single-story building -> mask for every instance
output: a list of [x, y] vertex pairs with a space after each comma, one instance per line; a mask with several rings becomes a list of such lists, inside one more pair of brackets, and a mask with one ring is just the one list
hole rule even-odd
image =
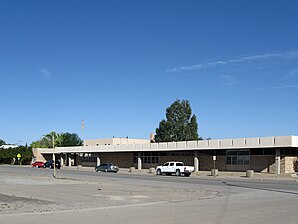
[[123, 168], [134, 167], [138, 169], [155, 167], [168, 161], [181, 161], [188, 165], [193, 165], [196, 171], [213, 169], [214, 163], [213, 159], [215, 159], [215, 168], [221, 171], [245, 171], [249, 169], [259, 172], [264, 172], [280, 174], [281, 173], [292, 173], [297, 171], [298, 149], [298, 136], [274, 136], [270, 137], [242, 138], [229, 139], [207, 140], [172, 142], [153, 143], [138, 141], [132, 144], [130, 140], [105, 139], [101, 141], [97, 140], [84, 140], [84, 146], [72, 147], [40, 148], [32, 149], [36, 160], [40, 160], [52, 158], [54, 156], [61, 161], [62, 166], [74, 166], [78, 165], [87, 166], [95, 166], [101, 163], [111, 162]]

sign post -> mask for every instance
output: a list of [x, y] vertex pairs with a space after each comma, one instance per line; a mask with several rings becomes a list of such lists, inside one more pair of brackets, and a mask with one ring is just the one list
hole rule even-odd
[[213, 161], [214, 173], [213, 171], [214, 179], [216, 174], [215, 167], [216, 156], [213, 156]]
[[19, 154], [21, 153], [17, 154], [17, 160], [18, 158], [19, 165], [21, 165], [20, 162], [21, 154]]

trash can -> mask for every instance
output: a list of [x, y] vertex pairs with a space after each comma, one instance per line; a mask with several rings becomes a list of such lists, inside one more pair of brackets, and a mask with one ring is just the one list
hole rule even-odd
[[135, 167], [129, 167], [129, 172], [134, 173], [135, 171]]
[[251, 178], [254, 176], [254, 170], [247, 170], [246, 173], [246, 177]]
[[149, 173], [153, 173], [154, 175], [155, 171], [155, 169], [156, 168], [153, 167], [149, 168]]
[[218, 176], [218, 169], [212, 169], [211, 172], [211, 176]]

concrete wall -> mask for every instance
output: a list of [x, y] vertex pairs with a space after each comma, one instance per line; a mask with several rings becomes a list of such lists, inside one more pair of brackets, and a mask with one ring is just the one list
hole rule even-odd
[[39, 149], [32, 149], [33, 156], [32, 161], [33, 162], [38, 161], [45, 162], [46, 160], [42, 154], [41, 153]]
[[150, 140], [142, 139], [138, 139], [120, 138], [102, 138], [100, 139], [84, 140], [84, 146], [94, 146], [107, 145], [111, 145], [115, 146], [119, 145], [136, 144], [149, 144], [150, 142]]
[[[122, 139], [118, 138], [89, 140], [85, 140], [85, 145], [89, 146], [75, 147], [56, 147], [56, 153], [65, 153], [69, 152], [73, 153], [75, 152], [79, 153], [86, 152], [107, 152], [111, 151], [116, 152], [128, 152], [151, 151], [180, 151], [185, 150], [189, 151], [196, 150], [225, 150], [232, 149], [239, 150], [237, 149], [274, 148], [283, 148], [297, 147], [298, 141], [298, 136], [279, 136], [275, 137], [270, 137], [248, 138], [231, 139], [213, 140], [189, 141], [177, 142], [157, 143], [148, 144], [149, 140], [132, 139], [128, 139], [124, 138]], [[50, 154], [52, 150], [50, 149], [40, 149], [43, 154]], [[104, 145], [109, 144], [111, 145]]]

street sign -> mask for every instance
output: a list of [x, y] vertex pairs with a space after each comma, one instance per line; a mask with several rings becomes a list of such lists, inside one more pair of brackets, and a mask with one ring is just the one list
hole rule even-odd
[[216, 161], [216, 156], [213, 156], [213, 161]]

